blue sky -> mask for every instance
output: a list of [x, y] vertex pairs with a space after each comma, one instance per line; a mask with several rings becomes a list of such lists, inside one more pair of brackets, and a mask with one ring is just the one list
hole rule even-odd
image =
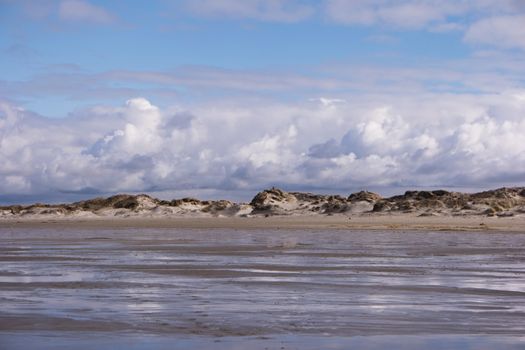
[[[236, 14], [234, 1], [226, 1], [221, 11], [216, 14], [193, 10], [190, 1], [96, 1], [88, 2], [72, 1], [66, 2], [81, 7], [86, 4], [91, 8], [100, 11], [80, 16], [60, 14], [65, 2], [50, 1], [3, 1], [1, 7], [3, 28], [0, 43], [3, 49], [0, 64], [0, 75], [8, 82], [25, 81], [48, 74], [67, 73], [74, 71], [94, 74], [117, 70], [169, 72], [188, 66], [200, 66], [239, 70], [265, 70], [295, 72], [313, 75], [319, 66], [334, 64], [363, 64], [372, 63], [387, 67], [438, 63], [442, 61], [467, 58], [480, 47], [464, 44], [462, 31], [434, 32], [401, 27], [397, 24], [347, 25], [335, 22], [323, 10], [324, 5], [316, 1], [297, 2], [305, 6], [312, 6], [312, 14], [300, 19], [282, 20], [266, 20], [256, 13], [252, 16]], [[7, 97], [21, 102], [26, 106], [49, 117], [63, 117], [69, 108], [100, 102], [121, 102], [114, 99], [80, 99], [73, 104], [65, 93], [49, 93], [45, 96], [31, 97], [21, 92]], [[113, 82], [119, 86], [137, 88], [149, 86], [135, 82]], [[246, 1], [254, 4], [255, 10], [265, 8], [262, 1]], [[284, 8], [289, 1], [273, 1]]]
[[[0, 171], [6, 195], [50, 198], [59, 193], [104, 193], [145, 191], [172, 194], [204, 191], [208, 195], [248, 191], [275, 184], [296, 188], [323, 189], [341, 192], [367, 187], [390, 192], [402, 187], [479, 187], [522, 184], [525, 178], [523, 102], [525, 87], [525, 5], [523, 1], [347, 0], [302, 1], [298, 0], [196, 0], [190, 1], [0, 0], [0, 159], [5, 166]], [[80, 174], [89, 168], [108, 178], [95, 180]], [[111, 178], [117, 176], [127, 179], [116, 183]], [[68, 134], [58, 139], [57, 132]]]

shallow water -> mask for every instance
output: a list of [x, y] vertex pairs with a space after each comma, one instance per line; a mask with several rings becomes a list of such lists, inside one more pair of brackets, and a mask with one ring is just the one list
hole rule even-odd
[[0, 229], [0, 349], [32, 348], [27, 344], [39, 344], [39, 348], [119, 348], [144, 349], [153, 344], [157, 348], [189, 349], [194, 348], [339, 348], [386, 349], [397, 343], [405, 348], [451, 349], [476, 348], [525, 348], [525, 262], [525, 234], [510, 233], [442, 232], [311, 231], [285, 230], [131, 230], [44, 230]]

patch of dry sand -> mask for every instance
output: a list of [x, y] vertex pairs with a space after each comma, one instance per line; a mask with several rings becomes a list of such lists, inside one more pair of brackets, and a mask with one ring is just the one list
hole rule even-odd
[[70, 217], [42, 218], [17, 218], [0, 220], [0, 227], [53, 228], [164, 228], [187, 228], [192, 229], [227, 228], [239, 230], [260, 229], [330, 229], [353, 230], [416, 230], [449, 231], [494, 231], [525, 232], [525, 217], [520, 216], [512, 217], [460, 216], [424, 217], [407, 214], [399, 214], [397, 215], [381, 215], [359, 216], [338, 215], [328, 216], [287, 216], [253, 217], [161, 217], [150, 218], [130, 217], [125, 218], [113, 217], [79, 218]]

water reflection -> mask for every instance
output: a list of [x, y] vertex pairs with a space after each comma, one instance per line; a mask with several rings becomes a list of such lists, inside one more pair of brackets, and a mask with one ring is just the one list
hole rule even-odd
[[[525, 234], [421, 232], [267, 231], [188, 230], [131, 230], [83, 231], [14, 230], [7, 234], [0, 233], [0, 339], [16, 341], [18, 332], [29, 338], [44, 330], [58, 336], [75, 332], [106, 331], [109, 338], [121, 331], [154, 335], [161, 346], [166, 334], [188, 337], [188, 342], [211, 342], [207, 337], [221, 336], [221, 343], [238, 347], [240, 341], [258, 345], [257, 337], [273, 334], [280, 341], [297, 342], [299, 338], [284, 338], [274, 334], [299, 334], [312, 337], [311, 344], [341, 348], [345, 343], [365, 348], [359, 341], [363, 335], [368, 347], [381, 343], [386, 335], [426, 335], [413, 342], [431, 342], [430, 333], [453, 343], [479, 348], [474, 337], [454, 336], [466, 334], [488, 336], [486, 345], [497, 339], [515, 339], [525, 332]], [[322, 334], [329, 334], [337, 338], [324, 338]], [[400, 342], [404, 337], [387, 339]], [[432, 348], [433, 344], [425, 343], [425, 348]]]

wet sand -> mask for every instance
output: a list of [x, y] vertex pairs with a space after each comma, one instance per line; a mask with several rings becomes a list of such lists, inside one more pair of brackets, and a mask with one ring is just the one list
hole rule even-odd
[[[0, 227], [0, 349], [30, 349], [32, 341], [44, 348], [123, 348], [144, 349], [150, 347], [183, 349], [198, 348], [341, 348], [386, 349], [395, 343], [407, 348], [433, 348], [433, 344], [448, 344], [448, 348], [524, 348], [525, 325], [525, 233], [470, 230], [466, 232], [443, 231], [393, 230], [349, 230], [335, 220], [319, 228], [308, 222], [309, 228], [293, 227], [274, 229], [259, 229], [260, 220], [252, 220], [249, 227], [234, 226], [235, 220], [224, 221], [228, 228], [208, 228], [199, 220], [165, 220], [166, 227], [154, 227], [145, 219], [142, 227], [128, 228], [129, 220], [107, 225], [100, 221], [87, 221], [78, 228], [62, 223], [26, 223]], [[272, 220], [277, 225], [287, 221]]]

